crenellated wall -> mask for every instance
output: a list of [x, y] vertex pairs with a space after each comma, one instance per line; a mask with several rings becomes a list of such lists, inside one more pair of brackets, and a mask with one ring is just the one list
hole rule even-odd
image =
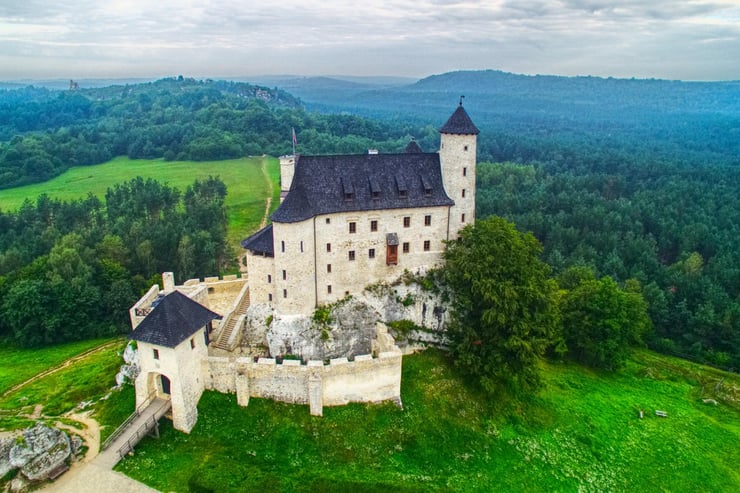
[[272, 358], [260, 358], [256, 361], [249, 358], [239, 358], [232, 360], [227, 358], [209, 357], [202, 363], [206, 388], [226, 393], [236, 393], [239, 404], [247, 406], [250, 397], [265, 398], [296, 404], [309, 404], [311, 415], [321, 415], [323, 406], [336, 406], [354, 402], [377, 402], [391, 400], [400, 404], [400, 393], [402, 354], [398, 347], [393, 346], [387, 351], [381, 352], [375, 357], [369, 354], [356, 356], [353, 361], [343, 358], [334, 359], [325, 364], [321, 361], [308, 361], [305, 365], [298, 360], [284, 360], [281, 364]]

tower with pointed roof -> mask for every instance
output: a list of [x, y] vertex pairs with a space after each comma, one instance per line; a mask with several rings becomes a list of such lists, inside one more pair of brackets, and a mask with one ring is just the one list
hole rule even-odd
[[448, 223], [450, 240], [456, 238], [460, 229], [466, 225], [475, 222], [475, 202], [477, 138], [479, 131], [463, 107], [461, 98], [459, 106], [443, 126], [439, 129], [441, 137], [439, 154], [445, 191], [455, 203], [450, 209], [449, 225]]

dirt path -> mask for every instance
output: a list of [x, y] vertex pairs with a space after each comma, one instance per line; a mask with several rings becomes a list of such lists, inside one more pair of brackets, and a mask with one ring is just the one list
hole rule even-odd
[[4, 392], [0, 397], [5, 397], [25, 386], [43, 377], [58, 371], [69, 366], [79, 360], [91, 354], [108, 348], [114, 345], [121, 343], [121, 340], [115, 340], [93, 348], [68, 359], [56, 366], [37, 374], [23, 382], [17, 384]]

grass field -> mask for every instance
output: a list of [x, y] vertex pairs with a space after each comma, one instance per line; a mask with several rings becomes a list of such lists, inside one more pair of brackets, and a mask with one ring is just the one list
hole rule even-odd
[[103, 199], [106, 189], [117, 183], [127, 181], [137, 176], [156, 179], [184, 191], [195, 179], [202, 179], [211, 176], [219, 176], [227, 186], [228, 192], [226, 203], [229, 222], [228, 233], [229, 244], [238, 248], [239, 241], [258, 228], [264, 213], [266, 200], [270, 193], [270, 184], [262, 171], [264, 163], [272, 184], [273, 209], [279, 204], [279, 160], [268, 157], [257, 157], [211, 162], [167, 162], [161, 159], [153, 160], [132, 160], [122, 156], [100, 165], [73, 168], [47, 182], [4, 190], [0, 190], [0, 210], [15, 210], [27, 199], [33, 200], [44, 192], [52, 197], [67, 200], [85, 197], [89, 192]]
[[[206, 392], [200, 402], [198, 423], [189, 435], [178, 432], [165, 422], [160, 440], [147, 439], [117, 469], [162, 491], [523, 491], [740, 491], [740, 413], [731, 405], [702, 403], [702, 391], [719, 383], [730, 391], [728, 399], [739, 397], [740, 381], [738, 377], [646, 352], [637, 353], [624, 370], [616, 374], [601, 374], [570, 363], [546, 363], [543, 369], [546, 385], [540, 394], [524, 402], [486, 398], [464, 384], [442, 354], [429, 351], [404, 358], [402, 393], [403, 411], [391, 404], [324, 408], [324, 418], [310, 417], [307, 407], [254, 399], [246, 409], [237, 406], [235, 396]], [[667, 411], [668, 418], [655, 417], [655, 409]], [[639, 409], [646, 411], [643, 420], [638, 417]]]
[[[73, 409], [83, 401], [95, 400], [108, 392], [115, 384], [115, 375], [123, 361], [120, 354], [125, 344], [121, 338], [119, 343], [90, 354], [82, 358], [71, 365], [36, 380], [0, 398], [0, 429], [11, 429], [27, 426], [30, 422], [23, 416], [31, 414], [37, 404], [43, 404], [42, 415], [57, 416]], [[23, 359], [20, 350], [5, 350], [6, 354], [11, 354], [15, 362], [13, 368], [25, 375], [23, 380], [40, 372], [90, 348], [93, 344], [79, 345], [69, 345], [35, 351], [46, 355], [47, 366], [41, 366], [41, 360], [33, 358]], [[3, 360], [3, 371], [10, 371]], [[96, 345], [116, 339], [106, 341], [96, 341]], [[26, 354], [30, 356], [31, 352], [27, 350]], [[133, 412], [133, 407], [127, 411]]]
[[27, 349], [11, 347], [0, 347], [0, 396], [12, 387], [47, 369], [58, 365], [70, 358], [87, 350], [111, 341], [107, 340], [90, 340], [71, 343], [51, 347]]

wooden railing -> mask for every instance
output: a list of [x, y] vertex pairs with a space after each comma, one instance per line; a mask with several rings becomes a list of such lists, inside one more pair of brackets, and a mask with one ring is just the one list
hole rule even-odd
[[107, 449], [127, 428], [141, 413], [141, 411], [149, 405], [156, 395], [156, 391], [152, 391], [146, 398], [126, 420], [104, 441], [100, 448], [101, 452]]
[[171, 407], [171, 401], [166, 401], [166, 403], [141, 425], [137, 430], [117, 451], [119, 459], [123, 459], [123, 457], [133, 450], [133, 449], [138, 443], [151, 429], [156, 427], [158, 421]]

